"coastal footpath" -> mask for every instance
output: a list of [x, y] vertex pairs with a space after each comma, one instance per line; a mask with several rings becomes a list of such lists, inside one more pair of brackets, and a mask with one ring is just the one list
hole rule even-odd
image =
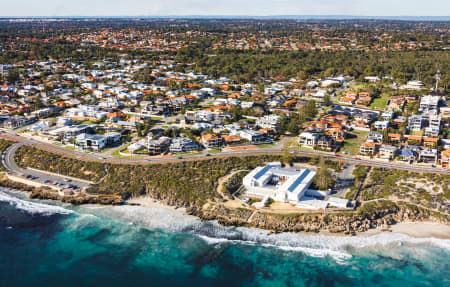
[[[278, 213], [263, 209], [258, 210], [250, 206], [230, 206], [229, 202], [235, 200], [234, 196], [226, 190], [218, 190], [219, 182], [233, 172], [252, 169], [270, 161], [289, 161], [285, 163], [298, 163], [317, 164], [318, 158], [299, 157], [293, 156], [287, 159], [280, 155], [270, 155], [216, 158], [205, 160], [146, 165], [118, 164], [105, 163], [74, 159], [22, 144], [15, 153], [14, 160], [20, 168], [33, 168], [93, 182], [83, 192], [66, 196], [47, 188], [25, 188], [21, 186], [12, 187], [8, 180], [1, 180], [2, 185], [31, 192], [32, 198], [53, 199], [76, 204], [94, 203], [107, 204], [125, 204], [128, 199], [143, 196], [148, 196], [167, 205], [185, 208], [187, 213], [197, 216], [205, 220], [215, 220], [224, 225], [255, 227], [281, 232], [286, 231], [298, 232], [302, 231], [311, 232], [325, 231], [334, 233], [353, 234], [375, 228], [389, 229], [390, 225], [402, 222], [438, 222], [448, 224], [450, 218], [447, 208], [449, 193], [448, 189], [449, 175], [433, 174], [422, 174], [403, 171], [383, 171], [358, 168], [353, 185], [347, 195], [355, 204], [354, 210], [333, 210], [322, 212], [301, 211], [289, 213]], [[427, 181], [440, 183], [428, 191], [411, 181], [411, 177], [423, 182]], [[327, 161], [327, 167], [331, 170], [340, 170], [340, 163]], [[383, 172], [385, 176], [382, 179], [378, 178]]]

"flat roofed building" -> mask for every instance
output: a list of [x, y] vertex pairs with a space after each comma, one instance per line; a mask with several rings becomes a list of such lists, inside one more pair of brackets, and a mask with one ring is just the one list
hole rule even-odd
[[171, 141], [171, 139], [163, 136], [163, 137], [158, 138], [160, 139], [152, 140], [150, 139], [148, 142], [148, 150], [150, 155], [157, 155], [162, 154], [168, 151]]
[[248, 196], [263, 198], [268, 196], [278, 201], [294, 203], [298, 203], [305, 194], [314, 179], [316, 172], [306, 168], [298, 170], [282, 168], [279, 162], [270, 163], [265, 166], [256, 168], [243, 178], [243, 184], [247, 191], [246, 192]]

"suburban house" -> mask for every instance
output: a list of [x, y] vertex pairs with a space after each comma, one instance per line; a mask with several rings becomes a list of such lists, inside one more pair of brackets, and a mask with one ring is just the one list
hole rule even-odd
[[398, 150], [397, 147], [393, 146], [386, 145], [382, 145], [380, 148], [379, 153], [379, 157], [383, 159], [386, 159], [391, 160], [395, 158]]
[[206, 135], [202, 135], [201, 140], [202, 144], [206, 147], [208, 148], [215, 147], [219, 147], [223, 144], [224, 140], [219, 136], [215, 134], [204, 134]]
[[266, 115], [257, 119], [255, 124], [261, 128], [272, 128], [270, 129], [278, 130], [278, 123], [280, 116], [279, 116], [275, 114], [270, 114], [272, 115]]
[[6, 128], [13, 129], [21, 127], [32, 123], [36, 121], [35, 118], [28, 118], [21, 116], [14, 116], [7, 119], [3, 122], [3, 126]]
[[424, 149], [420, 151], [419, 156], [419, 161], [427, 163], [433, 163], [435, 164], [437, 162], [438, 154], [436, 149]]
[[157, 139], [155, 140], [149, 139], [147, 145], [148, 151], [150, 155], [159, 155], [164, 153], [168, 151], [171, 141], [169, 137], [164, 137], [164, 136]]
[[266, 140], [265, 136], [261, 133], [254, 130], [244, 129], [239, 131], [238, 135], [243, 138], [250, 142], [255, 142], [255, 143], [264, 141]]
[[372, 100], [372, 99], [369, 93], [367, 92], [361, 92], [360, 91], [359, 96], [356, 102], [359, 105], [366, 105], [366, 106], [370, 104]]
[[450, 169], [450, 149], [448, 149], [441, 152], [440, 165], [441, 163], [442, 168]]
[[172, 140], [172, 142], [169, 147], [169, 151], [172, 152], [187, 152], [191, 151], [198, 150], [198, 147], [196, 143], [190, 139], [189, 138], [177, 137]]
[[423, 123], [424, 123], [423, 119], [421, 115], [413, 115], [409, 117], [408, 122], [408, 130], [413, 131], [421, 131], [423, 127]]
[[333, 137], [326, 135], [322, 135], [324, 136], [320, 136], [317, 142], [317, 146], [315, 146], [319, 149], [330, 151], [334, 150], [335, 148], [335, 140]]
[[426, 95], [422, 97], [420, 103], [419, 112], [427, 112], [431, 111], [433, 112], [437, 112], [440, 99], [440, 96], [434, 95]]
[[417, 155], [418, 156], [416, 151], [409, 147], [406, 146], [400, 149], [399, 154], [398, 153], [399, 160], [411, 163], [417, 159]]
[[319, 138], [318, 134], [314, 133], [306, 132], [302, 132], [299, 136], [299, 143], [301, 146], [308, 147], [312, 148], [316, 146]]
[[362, 155], [371, 156], [375, 155], [378, 151], [379, 147], [379, 144], [375, 142], [364, 142], [360, 147], [360, 154]]
[[375, 121], [374, 124], [374, 128], [380, 130], [384, 130], [388, 128], [389, 126], [389, 121], [384, 120], [382, 121]]
[[75, 140], [75, 145], [85, 150], [94, 150], [98, 151], [102, 149], [106, 146], [106, 138], [102, 135], [92, 134], [94, 135], [84, 133], [79, 135], [78, 135]]

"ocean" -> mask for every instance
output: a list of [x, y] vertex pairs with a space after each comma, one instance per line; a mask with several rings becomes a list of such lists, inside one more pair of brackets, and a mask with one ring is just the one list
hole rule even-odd
[[196, 218], [163, 208], [146, 208], [138, 206], [75, 206], [49, 201], [30, 200], [25, 193], [1, 188], [0, 193], [0, 286], [97, 286], [228, 286], [393, 286], [450, 286], [450, 240], [430, 238], [420, 239], [393, 233], [383, 233], [368, 237], [348, 237], [285, 233], [270, 235], [267, 231], [249, 228], [222, 227], [215, 222], [202, 222]]

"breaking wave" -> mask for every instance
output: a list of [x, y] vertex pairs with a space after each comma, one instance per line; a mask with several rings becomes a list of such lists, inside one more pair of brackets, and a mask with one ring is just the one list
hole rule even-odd
[[156, 228], [174, 232], [181, 232], [193, 234], [201, 238], [205, 243], [213, 245], [234, 244], [256, 245], [290, 251], [297, 251], [313, 257], [332, 257], [338, 262], [344, 262], [352, 257], [352, 253], [360, 249], [383, 247], [396, 247], [400, 245], [430, 245], [450, 250], [450, 240], [433, 238], [414, 238], [407, 235], [395, 233], [382, 233], [375, 235], [350, 237], [315, 234], [286, 233], [272, 234], [269, 231], [255, 228], [235, 227], [228, 227], [222, 226], [215, 221], [204, 222], [193, 216], [183, 214], [177, 211], [161, 207], [152, 208], [132, 206], [104, 207], [102, 213], [111, 215], [131, 224], [137, 224], [147, 228]]
[[18, 198], [7, 193], [3, 191], [0, 191], [0, 202], [5, 202], [17, 209], [24, 211], [32, 215], [39, 215], [48, 216], [56, 214], [70, 214], [74, 212], [59, 206], [50, 205], [42, 203], [39, 203]]

